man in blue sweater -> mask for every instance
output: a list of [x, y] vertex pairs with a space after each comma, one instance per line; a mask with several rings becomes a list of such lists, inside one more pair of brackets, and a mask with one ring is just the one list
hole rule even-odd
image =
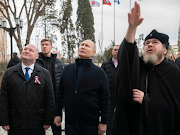
[[58, 126], [61, 126], [62, 108], [65, 107], [65, 115], [66, 113], [65, 122], [65, 129], [66, 135], [102, 135], [106, 132], [107, 124], [109, 109], [109, 89], [108, 84], [107, 77], [105, 73], [101, 68], [97, 66], [92, 63], [92, 58], [96, 52], [96, 47], [94, 43], [90, 39], [83, 41], [79, 47], [78, 52], [79, 57], [76, 62], [68, 65], [65, 68], [61, 78], [58, 91], [56, 100], [55, 115], [54, 123]]

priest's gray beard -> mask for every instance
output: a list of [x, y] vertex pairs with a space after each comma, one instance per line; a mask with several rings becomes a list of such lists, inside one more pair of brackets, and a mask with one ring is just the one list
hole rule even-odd
[[164, 54], [162, 53], [157, 53], [159, 54], [154, 53], [152, 54], [145, 52], [144, 51], [143, 58], [143, 59], [145, 63], [154, 65], [162, 58]]

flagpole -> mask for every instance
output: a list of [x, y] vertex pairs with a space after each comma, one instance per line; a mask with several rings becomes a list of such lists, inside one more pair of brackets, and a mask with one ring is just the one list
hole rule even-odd
[[114, 1], [114, 45], [115, 43], [115, 0]]

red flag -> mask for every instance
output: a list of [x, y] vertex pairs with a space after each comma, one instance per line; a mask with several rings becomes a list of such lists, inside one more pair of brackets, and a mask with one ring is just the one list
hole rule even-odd
[[111, 2], [108, 0], [103, 0], [103, 4], [106, 4], [111, 6]]
[[98, 1], [94, 0], [90, 0], [91, 7], [99, 7], [100, 5], [100, 3]]

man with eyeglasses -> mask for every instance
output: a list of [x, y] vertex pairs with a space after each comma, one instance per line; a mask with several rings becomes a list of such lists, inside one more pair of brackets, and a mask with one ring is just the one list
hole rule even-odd
[[119, 76], [118, 93], [117, 104], [114, 121], [113, 135], [180, 135], [180, 84], [178, 78], [180, 78], [180, 73], [179, 69], [166, 59], [165, 55], [167, 51], [169, 44], [169, 38], [167, 34], [160, 33], [156, 30], [154, 30], [145, 38], [144, 47], [144, 52], [142, 57], [139, 57], [138, 49], [135, 42], [135, 35], [137, 26], [141, 24], [143, 20], [140, 15], [140, 6], [135, 1], [135, 6], [132, 8], [131, 13], [128, 14], [128, 18], [129, 26], [125, 38], [122, 43], [119, 50], [118, 57], [118, 63], [124, 63], [119, 65]]

